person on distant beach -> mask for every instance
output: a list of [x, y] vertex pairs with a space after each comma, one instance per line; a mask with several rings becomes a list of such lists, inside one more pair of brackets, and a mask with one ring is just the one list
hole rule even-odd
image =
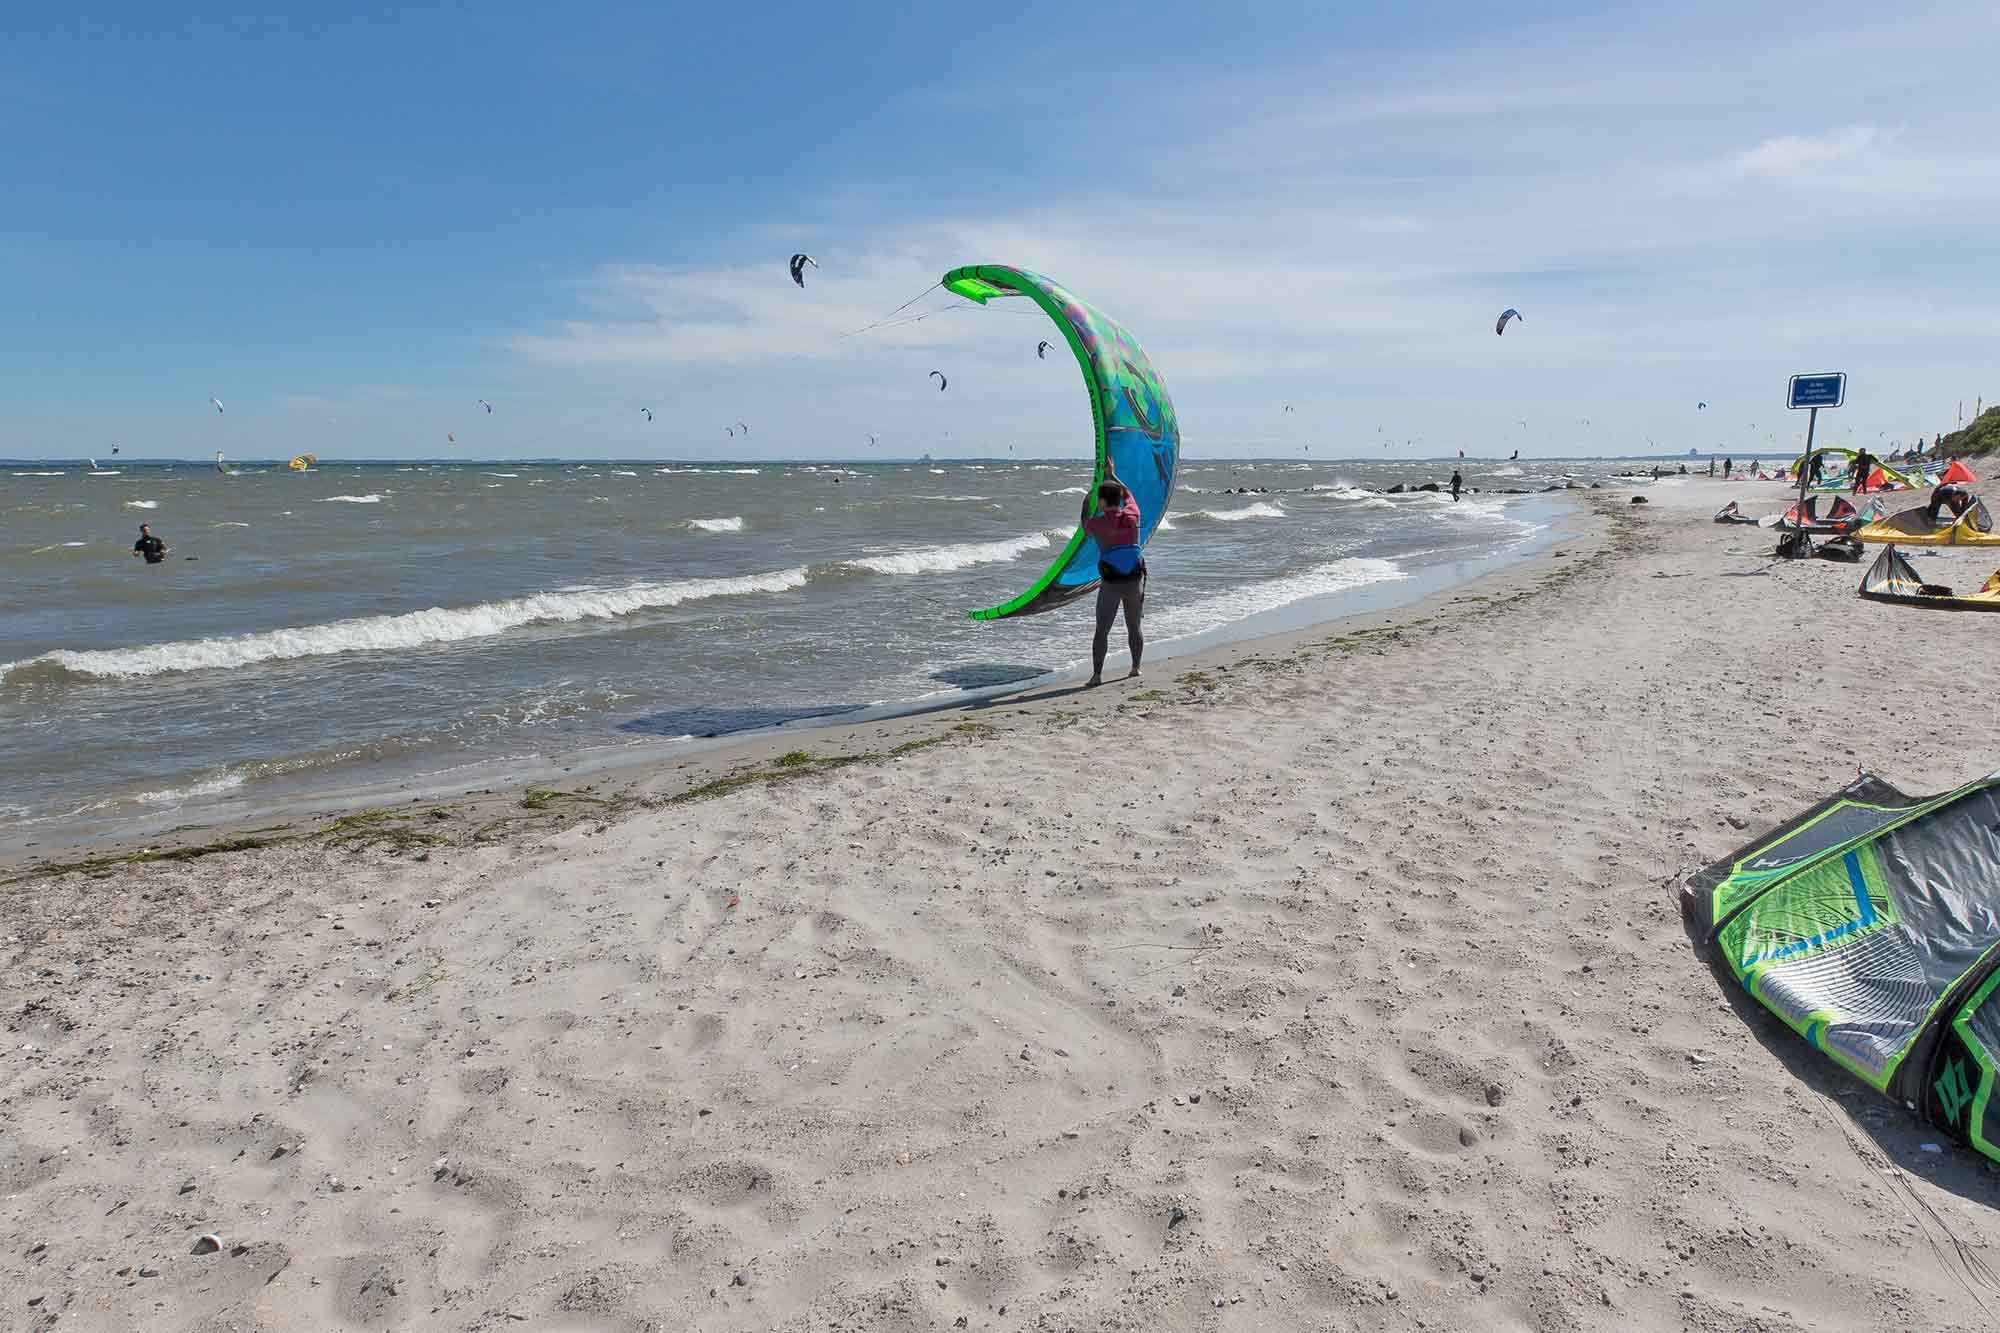
[[161, 539], [152, 534], [148, 524], [141, 524], [138, 539], [134, 542], [133, 556], [143, 558], [148, 565], [162, 563], [170, 549]]
[[1870, 471], [1877, 461], [1864, 446], [1853, 459], [1853, 478], [1850, 494], [1862, 494], [1866, 488]]
[[1808, 485], [1819, 486], [1823, 476], [1826, 458], [1825, 453], [1816, 453], [1811, 457], [1808, 467]]
[[1093, 688], [1101, 684], [1111, 626], [1123, 608], [1131, 663], [1129, 676], [1139, 676], [1144, 643], [1141, 626], [1148, 572], [1139, 538], [1141, 515], [1136, 500], [1115, 475], [1114, 463], [1107, 455], [1104, 476], [1097, 489], [1098, 513], [1083, 516], [1085, 532], [1096, 541], [1099, 549], [1099, 583], [1092, 650], [1093, 673], [1087, 684]]
[[1723, 474], [1726, 480], [1730, 477], [1733, 471], [1733, 458], [1725, 458], [1723, 465]]
[[1711, 478], [1715, 476], [1716, 470], [1716, 461], [1711, 457], [1708, 461], [1707, 475]]
[[1453, 501], [1458, 502], [1463, 486], [1463, 481], [1461, 473], [1455, 469], [1450, 479], [1449, 487]]

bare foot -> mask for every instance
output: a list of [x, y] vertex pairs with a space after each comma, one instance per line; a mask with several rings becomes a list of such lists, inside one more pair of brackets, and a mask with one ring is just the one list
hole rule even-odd
[[1086, 683], [1086, 688], [1092, 688], [1100, 686], [1102, 682], [1101, 676], [1092, 676]]
[[1127, 677], [1128, 679], [1141, 676], [1141, 668], [1135, 665], [1130, 670]]

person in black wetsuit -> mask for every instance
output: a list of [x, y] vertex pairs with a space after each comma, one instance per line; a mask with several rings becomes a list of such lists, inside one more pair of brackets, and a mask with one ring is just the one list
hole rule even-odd
[[1856, 495], [1861, 494], [1867, 489], [1870, 471], [1880, 462], [1864, 446], [1853, 459], [1852, 489], [1849, 494]]
[[160, 538], [151, 533], [150, 525], [142, 524], [133, 548], [133, 556], [143, 558], [148, 565], [162, 563], [170, 549]]
[[1943, 483], [1933, 490], [1926, 508], [1926, 521], [1932, 527], [1937, 526], [1942, 513], [1948, 509], [1954, 522], [1976, 502], [1976, 497], [1959, 483]]
[[1449, 487], [1453, 501], [1457, 503], [1463, 486], [1463, 480], [1460, 472], [1455, 469], [1450, 479]]

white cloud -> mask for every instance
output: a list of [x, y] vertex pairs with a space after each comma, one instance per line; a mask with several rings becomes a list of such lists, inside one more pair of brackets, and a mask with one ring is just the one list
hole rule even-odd
[[1786, 135], [1766, 138], [1754, 148], [1735, 154], [1732, 162], [1738, 171], [1748, 174], [1786, 175], [1804, 170], [1820, 168], [1861, 157], [1884, 144], [1892, 137], [1873, 124], [1860, 124], [1836, 129], [1815, 135]]

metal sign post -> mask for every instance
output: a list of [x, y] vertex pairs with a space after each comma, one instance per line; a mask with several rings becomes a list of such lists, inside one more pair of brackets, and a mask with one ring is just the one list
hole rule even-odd
[[[1799, 495], [1796, 511], [1800, 525], [1804, 527], [1808, 482], [1813, 466], [1813, 444], [1818, 409], [1843, 406], [1846, 375], [1842, 372], [1810, 375], [1793, 375], [1788, 382], [1788, 409], [1809, 409], [1808, 430], [1805, 448], [1799, 467]], [[1792, 559], [1810, 555], [1810, 539], [1801, 531], [1798, 535], [1803, 540], [1786, 545], [1785, 549]], [[1865, 476], [1860, 482], [1865, 486]]]

